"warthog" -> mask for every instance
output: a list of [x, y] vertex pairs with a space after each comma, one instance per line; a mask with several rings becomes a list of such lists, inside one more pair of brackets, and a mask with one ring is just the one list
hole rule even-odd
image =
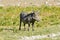
[[25, 24], [28, 24], [28, 32], [29, 30], [31, 22], [32, 24], [32, 29], [34, 32], [34, 27], [33, 29], [35, 21], [39, 21], [40, 20], [39, 15], [40, 14], [36, 13], [34, 11], [28, 14], [24, 12], [21, 12], [20, 15], [20, 23], [19, 30], [21, 30], [21, 24], [23, 21], [24, 27], [24, 31], [26, 29], [25, 26]]

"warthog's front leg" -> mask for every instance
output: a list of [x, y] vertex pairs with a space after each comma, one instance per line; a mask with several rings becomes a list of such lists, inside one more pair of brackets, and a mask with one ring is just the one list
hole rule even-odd
[[21, 23], [22, 23], [20, 19], [20, 21], [19, 30], [21, 30]]
[[28, 32], [30, 28], [30, 23], [28, 23]]
[[32, 31], [34, 31], [34, 21], [32, 24]]
[[24, 32], [26, 30], [25, 26], [25, 22], [24, 25]]

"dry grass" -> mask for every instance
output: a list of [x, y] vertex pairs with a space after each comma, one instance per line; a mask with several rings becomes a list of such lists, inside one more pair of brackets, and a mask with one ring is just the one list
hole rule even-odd
[[[58, 5], [59, 7], [60, 4], [59, 3], [60, 1], [59, 0], [55, 1], [57, 0], [48, 0], [50, 1], [46, 0], [8, 0], [10, 1], [6, 0], [1, 0], [0, 3], [1, 6], [22, 6], [22, 7], [29, 6], [40, 6], [44, 4], [46, 4], [46, 2], [48, 2], [47, 5], [51, 5], [49, 6], [54, 5]], [[4, 5], [2, 5], [2, 4], [3, 4]]]

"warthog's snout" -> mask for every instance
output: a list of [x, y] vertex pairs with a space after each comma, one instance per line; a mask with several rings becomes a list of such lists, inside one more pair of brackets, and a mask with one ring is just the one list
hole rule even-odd
[[40, 18], [38, 17], [34, 19], [38, 22], [40, 21]]

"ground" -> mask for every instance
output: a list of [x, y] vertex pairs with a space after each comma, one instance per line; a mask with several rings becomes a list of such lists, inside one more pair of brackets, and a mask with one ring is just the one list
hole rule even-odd
[[[53, 37], [53, 34], [51, 38], [49, 36], [51, 35], [48, 35], [48, 34], [52, 34], [53, 32], [54, 34], [58, 34], [58, 32], [60, 32], [60, 25], [53, 25], [53, 26], [49, 26], [49, 27], [38, 27], [36, 28], [36, 27], [34, 28], [35, 29], [35, 31], [33, 31], [30, 29], [30, 31], [28, 31], [26, 30], [26, 31], [23, 31], [23, 27], [22, 27], [22, 30], [19, 31], [18, 28], [17, 28], [18, 26], [15, 26], [11, 28], [11, 27], [8, 26], [8, 27], [6, 27], [4, 28], [4, 26], [0, 28], [0, 40], [21, 40], [25, 38], [26, 39], [26, 37], [38, 36], [37, 37], [40, 37], [38, 35], [41, 35], [41, 36], [43, 35], [44, 36], [44, 35], [48, 35], [49, 38], [42, 38], [42, 37], [40, 38], [40, 40], [51, 40], [52, 39], [52, 40], [57, 40], [57, 39], [60, 40], [59, 37], [60, 37], [60, 35], [56, 35], [55, 37]], [[38, 39], [37, 38], [35, 40], [39, 40], [39, 38]], [[53, 38], [52, 37], [53, 37]], [[33, 40], [33, 39], [32, 40]]]
[[[55, 7], [55, 6], [46, 6], [46, 5], [43, 5], [39, 7], [35, 7], [35, 6], [32, 7], [32, 6], [30, 7], [23, 8], [23, 7], [18, 7], [18, 6], [10, 6], [10, 7], [0, 7], [0, 40], [23, 40], [25, 37], [29, 38], [30, 37], [34, 36], [35, 37], [35, 36], [38, 36], [41, 35], [41, 37], [42, 37], [42, 35], [44, 36], [44, 35], [48, 35], [49, 38], [35, 39], [35, 40], [60, 40], [60, 35], [56, 36], [54, 38], [50, 38], [49, 36], [51, 35], [48, 35], [48, 34], [52, 34], [53, 33], [53, 34], [58, 34], [60, 32], [60, 7]], [[25, 11], [25, 12], [31, 12], [32, 10], [39, 11], [40, 14], [39, 16], [40, 17], [40, 21], [39, 22], [35, 22], [34, 29], [35, 29], [35, 31], [32, 31], [32, 28], [30, 28], [30, 31], [27, 31], [27, 25], [26, 25], [26, 31], [23, 31], [24, 29], [23, 28], [24, 28], [22, 23], [22, 30], [19, 31], [18, 28], [19, 28], [19, 14], [20, 14], [20, 12], [23, 10], [23, 11]], [[32, 9], [32, 8], [34, 8]], [[31, 26], [30, 27], [31, 27]]]

